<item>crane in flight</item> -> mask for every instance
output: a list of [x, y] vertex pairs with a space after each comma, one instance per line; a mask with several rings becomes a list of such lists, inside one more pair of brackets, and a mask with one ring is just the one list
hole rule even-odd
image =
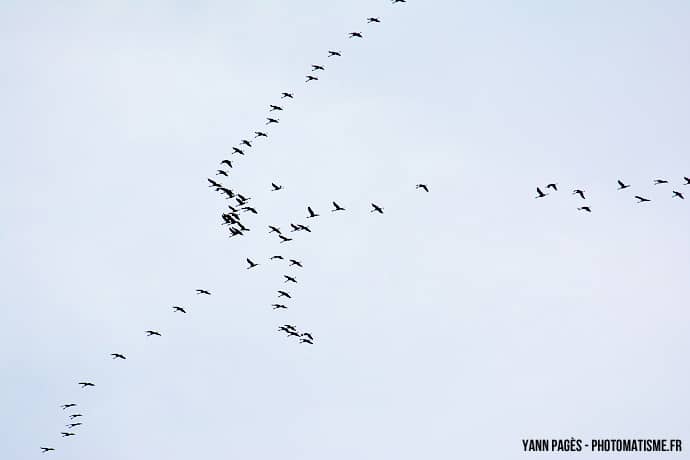
[[548, 195], [548, 193], [544, 193], [538, 186], [537, 188], [537, 196], [534, 198], [542, 198]]
[[196, 289], [196, 293], [199, 295], [200, 294], [207, 295], [211, 295], [211, 292], [207, 290], [203, 289]]
[[172, 307], [174, 312], [179, 312], [187, 314], [185, 313], [187, 313], [185, 309], [181, 307], [177, 306], [174, 306]]
[[337, 51], [335, 51], [329, 50], [328, 53], [329, 53], [328, 57], [336, 57], [334, 56], [340, 57], [342, 56], [341, 52]]
[[125, 360], [126, 358], [125, 356], [119, 353], [113, 353], [109, 354], [114, 358], [112, 359], [120, 359]]
[[383, 214], [383, 208], [373, 203], [371, 203], [371, 204], [373, 208], [370, 212], [377, 212], [381, 214]]

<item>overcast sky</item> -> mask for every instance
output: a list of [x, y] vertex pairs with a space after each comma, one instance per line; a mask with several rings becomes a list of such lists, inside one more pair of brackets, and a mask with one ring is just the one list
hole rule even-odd
[[[521, 438], [680, 437], [690, 449], [690, 302], [690, 189], [681, 178], [690, 175], [690, 3], [684, 0], [472, 1], [278, 1], [5, 1], [0, 2], [0, 197], [0, 280], [0, 447], [2, 460], [36, 458], [42, 446], [55, 447], [54, 458], [115, 460], [148, 458], [183, 459], [521, 459]], [[242, 214], [251, 230], [246, 237], [229, 239], [219, 217], [228, 203], [205, 183], [225, 157], [235, 161], [227, 186], [251, 196], [259, 215]], [[58, 406], [70, 402], [85, 416], [74, 438], [60, 439], [69, 415]], [[294, 241], [280, 245], [266, 225], [289, 229], [289, 222], [309, 224], [313, 233], [293, 233]], [[287, 310], [272, 311], [285, 273], [298, 277]], [[313, 333], [315, 345], [300, 344], [275, 330], [286, 322]], [[229, 155], [233, 146], [263, 127], [270, 133], [242, 157]], [[279, 125], [264, 126], [269, 104], [283, 104]], [[534, 187], [557, 181], [560, 191], [537, 201]], [[303, 261], [303, 270], [267, 260], [276, 253]], [[581, 212], [573, 188], [585, 189], [592, 214]], [[326, 66], [318, 82], [304, 83], [312, 63]], [[348, 211], [331, 213], [330, 201], [337, 200]], [[385, 215], [369, 213], [371, 201], [383, 206]], [[163, 337], [145, 338], [146, 329], [161, 330]], [[295, 100], [280, 100], [281, 91], [295, 91]], [[327, 58], [328, 49], [342, 50], [343, 58]], [[172, 304], [187, 307], [187, 315], [172, 313]], [[195, 295], [196, 287], [212, 290], [212, 297]], [[418, 182], [429, 183], [430, 193], [414, 190]], [[306, 220], [308, 204], [322, 216]], [[366, 25], [367, 16], [380, 16], [382, 24]], [[653, 200], [641, 206], [635, 203], [637, 193]], [[673, 189], [686, 193], [686, 201], [671, 198]], [[127, 355], [127, 361], [111, 361], [113, 351]], [[262, 265], [246, 271], [246, 256]], [[82, 379], [96, 383], [96, 388], [79, 389]], [[353, 30], [364, 33], [364, 40], [346, 38]], [[282, 184], [285, 190], [270, 193], [270, 182]], [[617, 192], [617, 178], [633, 186]], [[652, 185], [655, 178], [669, 179], [670, 185]]]

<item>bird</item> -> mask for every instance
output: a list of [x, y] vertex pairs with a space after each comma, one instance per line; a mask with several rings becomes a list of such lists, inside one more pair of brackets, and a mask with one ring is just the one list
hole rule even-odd
[[349, 38], [363, 38], [363, 34], [362, 36], [361, 32], [352, 32], [349, 34]]
[[318, 77], [310, 76], [312, 75], [307, 75], [306, 78], [306, 82], [315, 81], [319, 80], [318, 79]]
[[285, 98], [289, 98], [293, 99], [294, 98], [294, 94], [293, 93], [283, 92], [281, 96], [281, 99]]
[[124, 360], [127, 358], [123, 355], [118, 353], [111, 353], [111, 355], [113, 358], [114, 359], [120, 359]]
[[285, 283], [290, 282], [297, 283], [297, 280], [295, 278], [288, 275], [283, 275], [286, 280], [285, 279]]
[[65, 426], [71, 429], [72, 428], [79, 426], [80, 426], [84, 423], [79, 422], [78, 423], [66, 424]]
[[279, 123], [279, 119], [277, 119], [268, 117], [266, 118], [267, 120], [266, 125], [268, 125], [272, 123]]
[[684, 199], [684, 195], [680, 192], [676, 191], [673, 191], [673, 196], [674, 198], [677, 197], [681, 199]]
[[216, 176], [217, 175], [222, 175], [228, 177], [228, 173], [226, 171], [222, 170], [217, 170]]
[[243, 139], [242, 141], [241, 139], [241, 144], [246, 146], [248, 147], [252, 147], [252, 145], [250, 141], [249, 140]]
[[75, 433], [67, 432], [61, 432], [62, 437], [66, 437], [73, 436], [77, 435]]
[[211, 292], [208, 291], [203, 289], [196, 289], [196, 293], [198, 294], [211, 295]]
[[540, 198], [544, 197], [548, 195], [548, 193], [544, 193], [538, 186], [537, 189], [537, 196], [534, 198]]
[[649, 202], [652, 200], [639, 196], [636, 195], [634, 198], [636, 198], [638, 201], [638, 203]]
[[590, 207], [588, 206], [577, 207], [578, 210], [585, 211], [590, 213], [592, 212]]
[[321, 70], [321, 71], [325, 70], [325, 67], [320, 65], [312, 65], [312, 71], [316, 71]]
[[373, 203], [371, 203], [371, 204], [373, 208], [370, 212], [377, 212], [381, 214], [383, 214], [383, 208]]
[[81, 414], [72, 414], [68, 417], [72, 420], [79, 417], [83, 417], [83, 415]]
[[40, 447], [41, 450], [42, 448], [42, 453], [46, 453], [51, 451], [55, 451], [55, 449], [50, 447]]
[[272, 187], [272, 191], [278, 191], [284, 188], [283, 187], [282, 185], [276, 185], [275, 183], [271, 183]]
[[276, 256], [271, 256], [270, 259], [273, 260], [284, 260], [284, 257], [280, 255], [274, 255]]
[[290, 294], [284, 291], [280, 290], [278, 290], [278, 297], [284, 297], [291, 298]]
[[181, 307], [177, 306], [173, 306], [173, 311], [178, 312], [185, 313], [185, 314], [187, 313], [185, 309]]
[[236, 147], [233, 147], [233, 154], [236, 153], [243, 155], [245, 155], [244, 151], [243, 150]]
[[255, 133], [255, 138], [262, 137], [268, 137], [268, 135], [266, 133], [257, 131]]
[[274, 232], [280, 234], [281, 232], [280, 228], [273, 226], [269, 225], [270, 230], [269, 233], [269, 234]]
[[428, 193], [429, 191], [428, 186], [425, 184], [417, 184], [416, 187], [416, 189], [422, 189]]
[[684, 177], [682, 178], [686, 181], [684, 185], [690, 185], [690, 178], [688, 177]]
[[617, 182], [619, 186], [618, 189], [618, 190], [622, 190], [626, 188], [628, 188], [631, 186], [628, 184], [626, 184], [620, 180], [617, 181]]
[[230, 160], [224, 159], [225, 160], [221, 161], [221, 164], [225, 164], [226, 165], [230, 168], [234, 167], [232, 166], [232, 162]]
[[247, 258], [246, 259], [247, 263], [248, 261], [249, 267], [246, 268], [249, 269], [250, 269], [255, 267], [259, 265], [259, 264], [252, 261], [251, 259]]
[[274, 105], [270, 105], [270, 111], [282, 111], [283, 109], [282, 107]]
[[278, 331], [283, 331], [287, 333], [289, 333], [293, 331], [285, 326], [281, 326], [282, 327], [278, 328]]
[[331, 211], [333, 212], [340, 211], [345, 211], [346, 209], [340, 206], [337, 202], [333, 201], [332, 203], [334, 207], [335, 208]]
[[161, 336], [161, 333], [160, 333], [156, 331], [148, 330], [144, 332], [146, 332], [147, 336]]
[[82, 388], [90, 387], [94, 387], [96, 385], [90, 382], [78, 382], [78, 384], [82, 386]]
[[296, 327], [293, 325], [286, 324], [281, 327], [283, 327], [291, 330], [296, 331]]
[[335, 51], [329, 50], [328, 53], [329, 53], [328, 57], [332, 57], [336, 56], [340, 57], [342, 56], [341, 52], [337, 51]]
[[279, 309], [287, 309], [288, 307], [282, 304], [274, 304], [272, 305], [274, 310]]
[[77, 404], [73, 403], [68, 403], [70, 404], [65, 404], [60, 407], [64, 410], [66, 410], [65, 409], [77, 406]]
[[258, 214], [257, 210], [253, 207], [247, 206], [242, 207], [242, 209], [246, 212], [250, 212], [254, 214]]
[[407, 1], [405, 0], [392, 0], [392, 2], [393, 4], [398, 3], [404, 3]]
[[579, 189], [575, 189], [574, 191], [573, 189], [573, 194], [577, 194], [578, 195], [583, 199], [585, 199], [584, 191]]
[[558, 191], [556, 183], [549, 183], [551, 184], [547, 184], [546, 189], [551, 188], [555, 191]]
[[300, 224], [298, 226], [299, 230], [307, 231], [307, 232], [311, 233], [311, 229], [308, 226]]
[[300, 334], [295, 331], [291, 330], [287, 332], [289, 334], [287, 335], [293, 336], [300, 337]]
[[209, 187], [213, 187], [217, 188], [222, 187], [222, 185], [213, 180], [209, 178], [207, 179], [210, 184]]
[[300, 339], [300, 343], [304, 343], [313, 344], [313, 341], [308, 339], [302, 338]]
[[294, 259], [290, 259], [289, 262], [290, 262], [290, 266], [297, 266], [301, 268], [303, 268], [303, 266], [301, 262]]
[[290, 225], [292, 228], [291, 232], [300, 231], [300, 227], [297, 225], [290, 223]]
[[312, 335], [310, 333], [306, 332], [304, 333], [302, 333], [301, 336], [305, 336], [309, 338], [310, 340], [314, 340]]
[[317, 215], [309, 205], [307, 209], [309, 214], [307, 217], [307, 218], [311, 218], [318, 217], [319, 215], [318, 213]]
[[292, 238], [289, 238], [284, 236], [280, 234], [279, 233], [278, 237], [282, 240], [281, 243], [288, 242], [288, 241], [292, 241]]
[[655, 179], [654, 182], [655, 185], [667, 184], [668, 182], [667, 180], [661, 179]]
[[379, 18], [375, 17], [370, 17], [368, 18], [367, 19], [367, 23], [379, 23], [382, 21]]

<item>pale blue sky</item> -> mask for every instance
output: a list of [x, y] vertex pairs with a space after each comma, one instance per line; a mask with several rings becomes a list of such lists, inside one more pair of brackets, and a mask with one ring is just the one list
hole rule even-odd
[[[40, 445], [54, 446], [54, 458], [115, 460], [127, 458], [378, 459], [522, 459], [522, 437], [678, 437], [690, 444], [689, 350], [690, 202], [670, 199], [690, 172], [690, 3], [683, 1], [411, 1], [394, 7], [387, 0], [331, 2], [15, 1], [0, 3], [0, 141], [1, 271], [0, 329], [1, 459], [38, 458]], [[269, 105], [288, 89], [296, 93], [270, 134], [236, 164], [230, 185], [251, 195], [259, 213], [247, 238], [228, 240], [218, 221], [225, 203], [204, 182], [239, 141], [262, 127]], [[265, 260], [276, 252], [303, 260], [289, 311], [270, 310], [287, 268]], [[268, 224], [304, 223], [307, 204], [322, 212], [311, 233], [283, 246], [264, 233]], [[77, 437], [65, 440], [58, 437], [67, 422], [59, 404], [75, 401], [86, 417]], [[286, 321], [316, 335], [314, 347], [299, 346], [274, 330]], [[572, 188], [586, 189], [593, 214], [579, 214]], [[535, 186], [557, 181], [563, 191], [535, 201]], [[317, 83], [303, 84], [311, 63], [328, 67]], [[333, 199], [349, 209], [341, 215], [327, 212]], [[146, 339], [142, 331], [153, 328], [165, 333], [159, 340]], [[371, 200], [386, 208], [383, 216], [368, 213]], [[245, 271], [246, 256], [263, 263], [255, 270]], [[615, 190], [618, 178], [634, 185], [624, 193]], [[654, 202], [636, 206], [633, 194], [649, 196]], [[93, 380], [98, 387], [81, 391], [76, 381]], [[209, 299], [194, 295], [198, 286], [215, 292]], [[172, 304], [187, 306], [187, 316], [172, 314]], [[326, 58], [327, 49], [343, 50], [342, 59]], [[430, 184], [429, 195], [414, 190], [418, 181]], [[673, 181], [668, 187], [651, 185], [657, 176]], [[127, 362], [111, 361], [112, 351], [127, 354]], [[365, 40], [347, 40], [350, 31], [363, 31]], [[271, 181], [285, 185], [281, 193], [269, 193]], [[366, 25], [367, 16], [381, 16], [382, 25]]]

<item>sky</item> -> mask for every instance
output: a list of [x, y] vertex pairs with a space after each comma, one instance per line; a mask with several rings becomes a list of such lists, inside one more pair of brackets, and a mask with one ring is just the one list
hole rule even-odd
[[[678, 0], [542, 1], [363, 1], [20, 1], [0, 2], [0, 210], [0, 350], [0, 446], [3, 460], [40, 457], [39, 445], [54, 447], [53, 458], [116, 460], [126, 458], [381, 459], [525, 458], [523, 438], [678, 438], [690, 445], [689, 367], [690, 189], [681, 178], [690, 175], [690, 3]], [[219, 217], [229, 203], [206, 185], [225, 157], [235, 162], [225, 184], [249, 196], [259, 215], [242, 214], [252, 231], [231, 240]], [[58, 406], [74, 401], [85, 422], [73, 438], [60, 439], [69, 415]], [[286, 245], [267, 233], [269, 224], [288, 230], [291, 222], [311, 225]], [[297, 278], [287, 310], [272, 311], [285, 273]], [[288, 323], [315, 335], [313, 346], [285, 337], [276, 327]], [[241, 157], [230, 150], [258, 129], [269, 132]], [[279, 125], [264, 126], [270, 103], [284, 106]], [[304, 83], [312, 63], [326, 66], [318, 82]], [[268, 259], [277, 254], [303, 261], [302, 270]], [[559, 191], [535, 200], [536, 187], [558, 182]], [[592, 214], [576, 210], [585, 202], [570, 192], [583, 188]], [[384, 207], [384, 215], [370, 212], [372, 201]], [[688, 200], [671, 199], [673, 189], [686, 193]], [[639, 194], [653, 200], [640, 206], [632, 197]], [[163, 337], [146, 338], [146, 329], [160, 330]], [[348, 211], [330, 213], [333, 199]], [[127, 361], [111, 360], [109, 353], [125, 353]], [[172, 304], [186, 307], [187, 315], [173, 313]], [[282, 91], [295, 92], [294, 100], [280, 100]], [[321, 215], [307, 221], [307, 205]], [[212, 296], [196, 296], [196, 288], [210, 289]], [[368, 16], [381, 17], [381, 24], [365, 24]], [[328, 58], [329, 49], [342, 51], [342, 58]], [[346, 38], [353, 31], [363, 32], [363, 40]], [[247, 271], [247, 256], [261, 264]], [[421, 182], [429, 185], [429, 194], [414, 188]], [[616, 191], [618, 178], [632, 187]], [[271, 193], [271, 181], [285, 188]], [[97, 386], [81, 390], [83, 379]]]

